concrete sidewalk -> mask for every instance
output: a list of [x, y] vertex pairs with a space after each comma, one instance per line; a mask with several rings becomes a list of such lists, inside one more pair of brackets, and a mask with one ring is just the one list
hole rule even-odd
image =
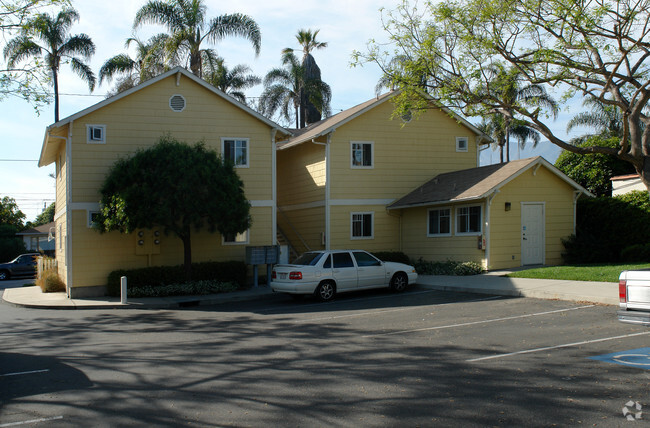
[[[505, 272], [493, 272], [486, 274], [471, 276], [432, 276], [420, 275], [416, 284], [422, 288], [449, 291], [478, 293], [492, 295], [516, 296], [618, 305], [618, 283], [570, 281], [564, 280], [543, 280], [505, 277]], [[65, 293], [42, 293], [38, 286], [26, 287], [5, 289], [2, 297], [4, 302], [19, 307], [50, 309], [157, 309], [219, 304], [230, 302], [268, 299], [275, 294], [266, 286], [235, 292], [201, 296], [179, 296], [159, 298], [129, 298], [127, 304], [121, 304], [119, 298], [106, 297], [78, 299], [68, 299]]]

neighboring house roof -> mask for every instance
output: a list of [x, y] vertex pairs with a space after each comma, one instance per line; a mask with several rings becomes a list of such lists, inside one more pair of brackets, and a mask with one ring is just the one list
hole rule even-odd
[[592, 194], [564, 174], [543, 158], [538, 156], [531, 158], [441, 174], [424, 184], [405, 196], [389, 205], [387, 209], [398, 209], [447, 203], [479, 200], [487, 197], [506, 184], [529, 169], [544, 166], [578, 191], [593, 197]]
[[[325, 119], [298, 130], [292, 130], [293, 137], [284, 142], [278, 143], [278, 150], [286, 149], [312, 140], [328, 134], [334, 131], [341, 126], [397, 95], [398, 91], [391, 91], [358, 105]], [[472, 124], [445, 107], [439, 108], [448, 114], [468, 128], [477, 135], [484, 137], [487, 142], [492, 140]]]
[[629, 174], [627, 175], [615, 176], [610, 179], [612, 181], [629, 180], [636, 179], [640, 179], [640, 176], [637, 174]]
[[50, 229], [55, 227], [55, 222], [52, 222], [42, 225], [16, 233], [16, 235], [27, 236], [34, 236], [49, 235]]
[[57, 148], [52, 146], [49, 141], [50, 131], [56, 128], [59, 128], [106, 106], [167, 78], [176, 74], [178, 80], [183, 76], [193, 81], [240, 109], [268, 125], [269, 127], [277, 129], [287, 136], [292, 134], [283, 127], [259, 113], [203, 80], [199, 78], [184, 68], [177, 67], [148, 80], [134, 87], [115, 95], [63, 119], [62, 119], [46, 128], [42, 150], [39, 159], [39, 167], [45, 166], [55, 161], [55, 155]]

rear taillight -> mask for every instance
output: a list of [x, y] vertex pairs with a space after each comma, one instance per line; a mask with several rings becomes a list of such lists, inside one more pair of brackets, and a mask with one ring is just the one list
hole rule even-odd
[[272, 271], [272, 279], [276, 279], [276, 272], [274, 271]]
[[302, 278], [302, 273], [298, 271], [294, 271], [289, 273], [289, 279], [292, 280], [301, 280]]
[[619, 283], [619, 297], [620, 303], [626, 303], [627, 301], [627, 292], [626, 281], [624, 280], [620, 280]]

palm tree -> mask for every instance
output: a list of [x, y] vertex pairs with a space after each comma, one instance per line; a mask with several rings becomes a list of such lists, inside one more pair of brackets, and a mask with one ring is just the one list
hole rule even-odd
[[606, 105], [596, 98], [585, 98], [583, 102], [583, 106], [590, 107], [591, 112], [582, 112], [573, 117], [567, 124], [567, 133], [575, 128], [581, 126], [589, 127], [595, 129], [599, 135], [605, 134], [622, 137], [624, 132], [623, 128], [624, 118], [620, 110], [614, 106], [610, 106]]
[[152, 37], [145, 43], [136, 38], [128, 38], [124, 47], [129, 48], [132, 44], [136, 44], [136, 58], [132, 59], [128, 54], [119, 54], [109, 59], [104, 63], [99, 72], [99, 85], [105, 80], [110, 83], [114, 77], [119, 76], [115, 91], [116, 94], [130, 88], [167, 70], [169, 68], [164, 63], [164, 51], [163, 46], [168, 37], [166, 34], [160, 34]]
[[[300, 95], [300, 127], [304, 127], [308, 124], [320, 121], [323, 115], [329, 115], [330, 111], [331, 90], [328, 85], [322, 82], [320, 69], [311, 53], [314, 49], [322, 49], [327, 47], [327, 42], [320, 42], [316, 38], [320, 30], [308, 30], [300, 29], [295, 38], [302, 47], [303, 56], [301, 65], [303, 70], [303, 85]], [[282, 54], [293, 53], [293, 48], [285, 48]]]
[[[67, 8], [59, 12], [56, 17], [51, 16], [46, 13], [42, 13], [27, 21], [18, 36], [7, 43], [4, 50], [4, 55], [9, 67], [13, 68], [16, 64], [30, 58], [44, 57], [45, 65], [50, 73], [54, 89], [55, 111], [55, 122], [59, 122], [59, 90], [58, 77], [61, 61], [69, 61], [72, 70], [83, 80], [88, 84], [90, 91], [94, 89], [96, 81], [93, 71], [81, 59], [87, 60], [95, 53], [95, 46], [89, 36], [85, 34], [70, 36], [69, 32], [71, 25], [79, 20], [79, 16], [76, 10]], [[42, 43], [38, 44], [35, 38]]]
[[261, 44], [260, 29], [255, 21], [247, 15], [239, 14], [221, 15], [206, 22], [206, 7], [202, 0], [150, 0], [137, 12], [133, 26], [135, 30], [144, 23], [160, 24], [167, 27], [170, 36], [165, 45], [165, 49], [168, 56], [181, 58], [186, 56], [190, 71], [198, 77], [202, 77], [202, 67], [205, 51], [201, 46], [202, 42], [215, 43], [227, 36], [240, 36], [250, 40], [258, 56]]
[[261, 113], [271, 117], [280, 109], [279, 115], [289, 123], [291, 120], [291, 111], [293, 107], [295, 115], [296, 128], [299, 128], [300, 116], [299, 110], [300, 104], [300, 95], [302, 86], [303, 70], [301, 65], [295, 55], [291, 52], [285, 52], [282, 56], [282, 62], [283, 68], [276, 68], [269, 71], [266, 75], [263, 82], [265, 88], [260, 97], [258, 109]]
[[533, 140], [535, 146], [539, 141], [539, 134], [534, 130], [526, 126], [524, 122], [516, 119], [515, 114], [516, 108], [523, 107], [544, 108], [550, 110], [555, 118], [559, 110], [557, 103], [547, 94], [543, 86], [535, 84], [528, 84], [521, 87], [522, 77], [521, 72], [516, 69], [507, 70], [498, 64], [490, 68], [491, 77], [488, 85], [493, 86], [492, 90], [497, 96], [499, 105], [494, 108], [493, 114], [489, 115], [487, 129], [492, 130], [489, 134], [493, 136], [500, 148], [500, 160], [503, 164], [503, 148], [506, 147], [506, 161], [510, 162], [510, 135], [515, 136], [523, 147], [528, 139]]
[[203, 78], [209, 83], [243, 103], [247, 104], [245, 93], [243, 91], [261, 83], [261, 79], [257, 76], [251, 74], [251, 68], [245, 65], [237, 65], [231, 69], [226, 66], [223, 58], [216, 58], [215, 60], [204, 63]]

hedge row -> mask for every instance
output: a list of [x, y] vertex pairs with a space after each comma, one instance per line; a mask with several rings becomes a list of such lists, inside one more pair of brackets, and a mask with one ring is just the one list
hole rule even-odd
[[381, 260], [387, 262], [396, 262], [411, 265], [412, 263], [409, 258], [405, 253], [396, 251], [382, 251], [378, 252], [371, 253], [376, 257]]
[[563, 255], [565, 262], [570, 264], [583, 263], [592, 263], [639, 262], [650, 261], [648, 251], [644, 246], [650, 242], [650, 204], [648, 192], [635, 191], [625, 195], [615, 197], [587, 198], [578, 200], [576, 219], [576, 234], [562, 241], [566, 249]]
[[[176, 266], [162, 266], [128, 270], [117, 270], [110, 273], [108, 277], [107, 290], [108, 295], [113, 296], [120, 296], [120, 278], [126, 275], [129, 288], [142, 287], [156, 287], [173, 284], [181, 284], [185, 282], [185, 272], [183, 264]], [[235, 283], [241, 288], [246, 287], [246, 281], [247, 267], [245, 263], [240, 261], [230, 261], [226, 262], [214, 262], [192, 263], [192, 281], [208, 281], [215, 280], [224, 283]]]

